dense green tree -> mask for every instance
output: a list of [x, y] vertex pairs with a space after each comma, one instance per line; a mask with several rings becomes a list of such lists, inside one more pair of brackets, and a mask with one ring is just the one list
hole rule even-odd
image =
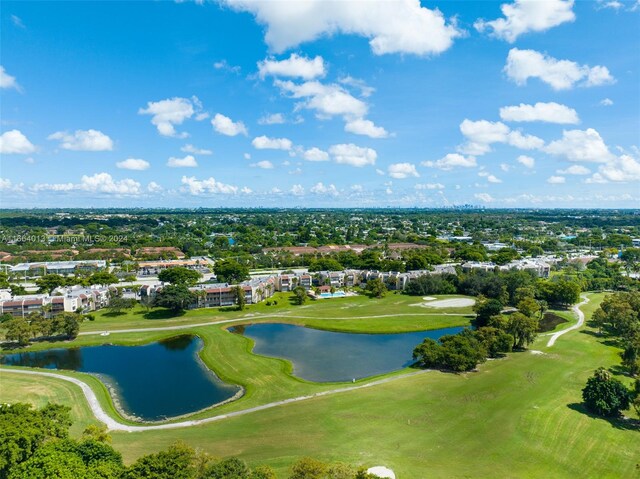
[[624, 349], [621, 354], [622, 360], [622, 365], [627, 368], [628, 372], [633, 376], [640, 374], [640, 329], [634, 331], [625, 338], [624, 343]]
[[413, 353], [413, 358], [420, 367], [437, 367], [441, 362], [441, 345], [433, 339], [429, 338], [425, 338], [422, 343], [414, 348]]
[[628, 248], [621, 253], [621, 259], [624, 263], [626, 269], [628, 273], [632, 272], [636, 272], [640, 271], [640, 248]]
[[226, 282], [234, 284], [246, 280], [249, 276], [249, 268], [245, 265], [233, 259], [218, 260], [214, 266], [214, 272], [219, 281]]
[[63, 276], [56, 274], [47, 274], [35, 280], [35, 282], [39, 293], [44, 293], [49, 294], [58, 287], [67, 285], [68, 281]]
[[548, 281], [541, 281], [538, 286], [538, 295], [549, 303], [565, 306], [569, 306], [579, 301], [581, 289], [577, 281], [562, 278], [556, 281], [546, 280]]
[[335, 259], [328, 257], [321, 257], [310, 262], [308, 267], [309, 271], [313, 272], [318, 271], [340, 271], [344, 269], [344, 266]]
[[88, 281], [90, 285], [103, 285], [107, 286], [109, 285], [118, 283], [119, 281], [117, 276], [113, 274], [106, 271], [102, 271], [94, 273], [90, 276]]
[[217, 462], [213, 462], [206, 467], [204, 474], [201, 475], [201, 479], [249, 479], [251, 472], [249, 468], [244, 461], [234, 457]]
[[193, 303], [197, 300], [196, 295], [185, 286], [183, 285], [166, 285], [157, 294], [155, 300], [155, 305], [173, 310], [174, 312], [178, 313], [188, 308]]
[[492, 327], [482, 327], [475, 330], [476, 337], [486, 349], [488, 357], [495, 358], [512, 350], [514, 339], [511, 335], [498, 328]]
[[76, 313], [69, 313], [65, 312], [58, 316], [57, 320], [61, 321], [61, 328], [60, 332], [66, 336], [70, 339], [75, 339], [79, 332], [80, 324], [83, 320], [83, 315]]
[[537, 316], [540, 310], [540, 304], [536, 300], [531, 297], [521, 299], [516, 305], [516, 308], [522, 313], [526, 316], [531, 317]]
[[529, 317], [519, 312], [516, 312], [509, 315], [505, 331], [513, 337], [513, 349], [517, 348], [522, 349], [532, 342], [533, 342], [536, 337], [539, 326], [539, 320], [536, 318]]
[[[0, 405], [0, 479], [6, 479], [11, 471], [16, 470], [17, 465], [26, 461], [47, 441], [57, 438], [66, 438], [71, 421], [68, 407], [50, 404], [38, 410], [33, 409], [29, 404], [17, 403], [13, 405], [5, 404]], [[31, 477], [27, 475], [21, 477]]]
[[473, 307], [474, 312], [476, 313], [476, 317], [474, 321], [475, 325], [478, 327], [486, 326], [489, 322], [490, 318], [500, 314], [503, 308], [503, 304], [497, 299], [490, 299], [479, 296], [477, 299]]
[[486, 358], [488, 353], [485, 344], [478, 340], [475, 333], [469, 330], [463, 332], [455, 335], [446, 335], [441, 337], [439, 343], [431, 338], [427, 338], [413, 350], [413, 357], [417, 362], [417, 364], [423, 367], [432, 367], [444, 369], [456, 372], [468, 371], [474, 369], [478, 363], [483, 362]]
[[246, 303], [245, 291], [244, 290], [241, 286], [237, 286], [233, 288], [233, 292], [238, 311], [240, 311], [244, 310]]
[[257, 467], [253, 469], [249, 477], [251, 479], [278, 479], [274, 471], [270, 466], [262, 465]]
[[614, 417], [619, 415], [621, 411], [629, 408], [631, 397], [631, 393], [621, 382], [611, 376], [611, 375], [605, 368], [599, 368], [590, 379], [589, 378], [585, 387], [582, 391], [582, 397], [587, 408], [592, 412], [598, 415], [608, 417]]
[[425, 274], [409, 282], [404, 291], [405, 294], [419, 296], [438, 294], [456, 294], [456, 285], [457, 279], [455, 275], [445, 274]]
[[15, 284], [11, 284], [7, 287], [9, 287], [12, 295], [15, 296], [24, 295], [28, 294], [28, 293], [25, 287], [21, 285]]
[[328, 469], [327, 464], [312, 458], [307, 457], [299, 460], [293, 465], [288, 479], [324, 479], [326, 473]]
[[167, 282], [173, 285], [178, 285], [193, 286], [198, 282], [202, 275], [198, 271], [183, 267], [173, 267], [162, 270], [158, 275], [158, 279], [163, 282]]
[[491, 256], [491, 259], [495, 264], [502, 265], [506, 264], [514, 260], [519, 258], [520, 256], [516, 250], [512, 248], [503, 248]]
[[384, 282], [378, 278], [370, 280], [366, 283], [366, 289], [369, 294], [373, 297], [377, 298], [381, 298], [385, 296], [388, 290]]
[[110, 313], [115, 314], [119, 314], [126, 310], [132, 309], [136, 306], [137, 302], [134, 298], [125, 298], [118, 296], [116, 296], [111, 298], [107, 307], [106, 308]]
[[195, 451], [183, 443], [178, 443], [171, 446], [166, 450], [140, 457], [135, 463], [128, 468], [122, 479], [193, 479], [195, 472], [194, 462], [195, 456]]
[[9, 341], [16, 341], [20, 346], [24, 346], [28, 345], [31, 339], [35, 336], [35, 332], [30, 323], [25, 318], [17, 317], [3, 323], [5, 330], [5, 338]]
[[305, 303], [307, 299], [307, 292], [304, 287], [300, 286], [296, 286], [293, 290], [294, 299], [296, 303], [296, 304], [301, 305]]
[[479, 363], [484, 362], [487, 356], [487, 351], [483, 345], [470, 330], [466, 330], [461, 333], [454, 335], [446, 335], [440, 338], [440, 342], [442, 347], [441, 356], [441, 365], [446, 369], [458, 372], [469, 371], [475, 368]]

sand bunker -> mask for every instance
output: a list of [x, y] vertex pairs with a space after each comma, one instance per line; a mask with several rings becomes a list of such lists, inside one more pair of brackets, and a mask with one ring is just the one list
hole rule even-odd
[[422, 298], [425, 301], [432, 301], [437, 299], [437, 298], [429, 296], [426, 296]]
[[471, 298], [455, 298], [451, 299], [447, 299], [441, 300], [431, 301], [427, 303], [422, 303], [418, 304], [419, 306], [437, 308], [457, 308], [473, 306], [475, 304], [475, 300]]
[[394, 472], [390, 469], [386, 467], [382, 466], [375, 466], [377, 467], [372, 467], [367, 470], [367, 473], [375, 476], [381, 478], [396, 479]]

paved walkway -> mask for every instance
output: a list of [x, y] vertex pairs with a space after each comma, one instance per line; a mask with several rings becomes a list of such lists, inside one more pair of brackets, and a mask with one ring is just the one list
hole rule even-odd
[[577, 315], [578, 319], [577, 323], [565, 329], [552, 334], [547, 344], [547, 347], [552, 347], [557, 339], [561, 336], [569, 332], [577, 329], [581, 327], [584, 323], [585, 317], [584, 313], [580, 310], [580, 306], [584, 305], [589, 302], [589, 298], [582, 295], [583, 301], [577, 304], [572, 307], [573, 312]]
[[93, 390], [83, 381], [74, 377], [54, 373], [16, 369], [0, 368], [1, 373], [29, 375], [54, 378], [72, 383], [80, 387], [87, 401], [92, 412], [98, 420], [106, 425], [108, 430], [113, 431], [138, 432], [154, 430], [160, 430], [175, 429], [206, 424], [229, 418], [241, 416], [255, 412], [315, 398], [363, 389], [428, 372], [430, 370], [422, 370], [401, 375], [385, 378], [354, 386], [349, 386], [316, 393], [311, 395], [301, 396], [273, 402], [254, 407], [201, 419], [148, 425], [129, 425], [122, 423], [108, 415], [99, 402]]

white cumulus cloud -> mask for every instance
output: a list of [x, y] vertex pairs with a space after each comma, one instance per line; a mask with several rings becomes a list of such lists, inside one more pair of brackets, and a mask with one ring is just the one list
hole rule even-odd
[[332, 183], [326, 186], [321, 182], [318, 182], [317, 184], [310, 188], [310, 192], [314, 194], [321, 195], [325, 195], [336, 196], [340, 195], [337, 189]]
[[0, 65], [0, 88], [5, 89], [13, 89], [20, 90], [20, 86], [17, 82], [15, 77], [8, 74], [3, 66]]
[[251, 141], [254, 148], [259, 149], [271, 149], [284, 150], [286, 151], [291, 150], [292, 146], [291, 140], [284, 138], [271, 138], [263, 135], [255, 138]]
[[352, 144], [338, 144], [330, 147], [329, 152], [336, 163], [345, 164], [356, 167], [362, 167], [375, 164], [377, 157], [377, 152], [370, 148], [362, 147]]
[[281, 124], [285, 123], [285, 119], [283, 115], [281, 113], [278, 113], [274, 114], [270, 114], [263, 117], [258, 120], [258, 123], [262, 125], [266, 125]]
[[134, 170], [141, 171], [146, 170], [150, 167], [150, 163], [142, 159], [130, 158], [116, 163], [116, 167], [123, 169]]
[[356, 134], [368, 136], [372, 138], [385, 138], [389, 136], [389, 133], [383, 127], [377, 126], [371, 121], [369, 120], [358, 118], [360, 119], [349, 120], [345, 125], [345, 131]]
[[485, 171], [478, 172], [478, 176], [486, 178], [489, 183], [495, 183], [493, 184], [502, 183], [502, 180], [501, 180], [492, 174], [489, 173]]
[[44, 191], [62, 192], [79, 191], [120, 196], [138, 196], [143, 192], [140, 183], [132, 179], [115, 180], [109, 173], [103, 172], [92, 175], [83, 175], [79, 183], [59, 183], [55, 184], [39, 183], [32, 186], [31, 190], [35, 192]]
[[365, 116], [368, 110], [367, 104], [361, 100], [352, 96], [349, 92], [339, 85], [335, 84], [324, 84], [317, 81], [310, 81], [300, 84], [289, 81], [281, 81], [277, 80], [275, 83], [284, 93], [289, 94], [291, 98], [299, 99], [303, 99], [298, 107], [314, 110], [319, 118], [330, 118], [334, 116], [346, 116], [352, 118], [361, 118]]
[[111, 151], [113, 148], [113, 141], [109, 136], [97, 130], [90, 129], [88, 130], [77, 130], [73, 133], [70, 133], [62, 131], [56, 132], [48, 136], [48, 140], [59, 140], [61, 148], [68, 150], [79, 151]]
[[572, 165], [565, 169], [561, 169], [555, 172], [561, 175], [587, 175], [591, 173], [591, 170], [587, 168], [582, 165]]
[[566, 22], [571, 22], [575, 20], [575, 15], [572, 10], [574, 0], [515, 0], [514, 2], [501, 5], [501, 9], [504, 17], [491, 21], [477, 20], [474, 25], [479, 32], [490, 31], [492, 35], [512, 43], [521, 35], [530, 32], [542, 32]]
[[6, 132], [0, 135], [0, 153], [5, 154], [29, 154], [35, 152], [36, 148], [21, 131], [15, 129]]
[[500, 108], [500, 116], [502, 120], [516, 122], [533, 122], [537, 121], [561, 124], [576, 124], [580, 122], [577, 112], [575, 110], [564, 105], [553, 102], [545, 103], [539, 102], [534, 105], [522, 104], [518, 106], [508, 106]]
[[190, 167], [190, 168], [199, 166], [196, 160], [192, 155], [188, 155], [183, 158], [170, 157], [167, 162], [167, 166], [172, 168], [183, 167]]
[[235, 122], [230, 118], [224, 115], [217, 113], [211, 121], [212, 126], [214, 127], [215, 131], [221, 134], [228, 136], [236, 136], [240, 134], [247, 136], [248, 132], [245, 126], [242, 121]]
[[474, 121], [466, 119], [460, 124], [460, 129], [467, 142], [458, 149], [463, 153], [473, 155], [484, 155], [492, 150], [491, 145], [495, 143], [505, 143], [520, 149], [524, 149], [528, 150], [540, 148], [544, 146], [544, 141], [536, 136], [523, 134], [519, 131], [512, 131], [508, 126], [501, 122], [493, 122], [485, 120]]
[[566, 178], [562, 176], [551, 176], [545, 181], [550, 184], [563, 184], [566, 182]]
[[598, 132], [594, 129], [590, 128], [586, 130], [575, 130], [563, 131], [563, 135], [562, 139], [554, 141], [547, 145], [543, 150], [553, 155], [563, 156], [572, 161], [600, 162], [602, 163], [612, 160], [613, 156]]
[[198, 148], [191, 144], [187, 144], [180, 148], [182, 152], [201, 155], [210, 155], [213, 153], [211, 150]]
[[438, 183], [428, 183], [424, 184], [416, 184], [414, 188], [418, 190], [441, 190], [445, 188], [444, 184]]
[[176, 97], [155, 102], [147, 102], [147, 108], [140, 108], [138, 113], [152, 116], [151, 121], [156, 127], [159, 133], [163, 136], [185, 138], [189, 135], [185, 132], [179, 133], [175, 130], [175, 125], [180, 125], [186, 120], [192, 117], [195, 113], [200, 111], [202, 107], [198, 98], [194, 96], [191, 99]]
[[494, 201], [494, 199], [490, 194], [486, 193], [476, 193], [478, 194], [474, 194], [474, 197], [479, 200], [485, 203], [490, 203]]
[[418, 177], [420, 176], [416, 169], [416, 165], [406, 162], [401, 163], [397, 163], [389, 165], [388, 170], [388, 175], [392, 178], [399, 179], [403, 179], [411, 177]]
[[446, 155], [442, 158], [436, 161], [428, 161], [422, 162], [422, 166], [432, 167], [447, 171], [456, 168], [472, 168], [477, 166], [477, 162], [475, 156], [466, 156], [456, 153], [451, 153]]
[[612, 158], [605, 164], [600, 166], [598, 172], [585, 181], [589, 183], [628, 182], [640, 182], [640, 161], [628, 154], [624, 154], [620, 156]]
[[197, 196], [204, 194], [236, 194], [239, 187], [219, 182], [213, 177], [203, 180], [199, 180], [194, 177], [183, 176], [181, 182], [183, 186], [183, 190], [186, 191], [192, 195]]
[[303, 152], [303, 157], [305, 160], [314, 162], [327, 161], [329, 160], [329, 155], [327, 152], [316, 147], [313, 147]]
[[273, 51], [280, 52], [323, 36], [333, 35], [338, 33], [358, 35], [370, 39], [369, 43], [374, 54], [405, 53], [421, 55], [438, 54], [450, 48], [454, 40], [464, 34], [456, 25], [454, 21], [448, 22], [439, 10], [422, 7], [419, 0], [374, 1], [330, 2], [319, 0], [310, 0], [296, 3], [288, 2], [253, 0], [221, 0], [227, 5], [237, 10], [250, 12], [255, 15], [257, 22], [266, 26], [265, 41]]
[[264, 160], [257, 162], [250, 165], [250, 166], [262, 169], [273, 169], [274, 167], [273, 163], [269, 161], [265, 160]]
[[295, 196], [300, 196], [304, 195], [305, 191], [304, 187], [303, 186], [299, 184], [294, 184], [290, 190], [290, 193]]
[[530, 169], [534, 168], [535, 164], [535, 159], [529, 156], [524, 155], [521, 155], [517, 157], [517, 162]]
[[279, 77], [294, 77], [301, 78], [305, 80], [309, 80], [325, 76], [326, 73], [323, 59], [320, 55], [312, 59], [292, 53], [289, 58], [279, 61], [271, 58], [258, 62], [259, 77], [263, 78], [268, 75]]
[[558, 60], [548, 55], [532, 50], [521, 50], [514, 48], [509, 51], [504, 71], [508, 77], [518, 85], [525, 85], [529, 78], [537, 78], [551, 86], [555, 90], [563, 90], [570, 89], [577, 85], [589, 87], [612, 83], [615, 81], [607, 68], [603, 66], [591, 67], [587, 65], [582, 65], [569, 60]]

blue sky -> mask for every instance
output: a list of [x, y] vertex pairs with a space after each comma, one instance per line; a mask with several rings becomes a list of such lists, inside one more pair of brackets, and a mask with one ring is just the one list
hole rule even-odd
[[435, 207], [465, 203], [496, 207], [638, 207], [640, 200], [640, 7], [639, 1], [518, 0], [507, 2], [479, 1], [364, 1], [354, 2], [225, 0], [206, 2], [4, 2], [1, 11], [0, 130], [1, 207], [140, 206], [265, 206], [403, 206]]

